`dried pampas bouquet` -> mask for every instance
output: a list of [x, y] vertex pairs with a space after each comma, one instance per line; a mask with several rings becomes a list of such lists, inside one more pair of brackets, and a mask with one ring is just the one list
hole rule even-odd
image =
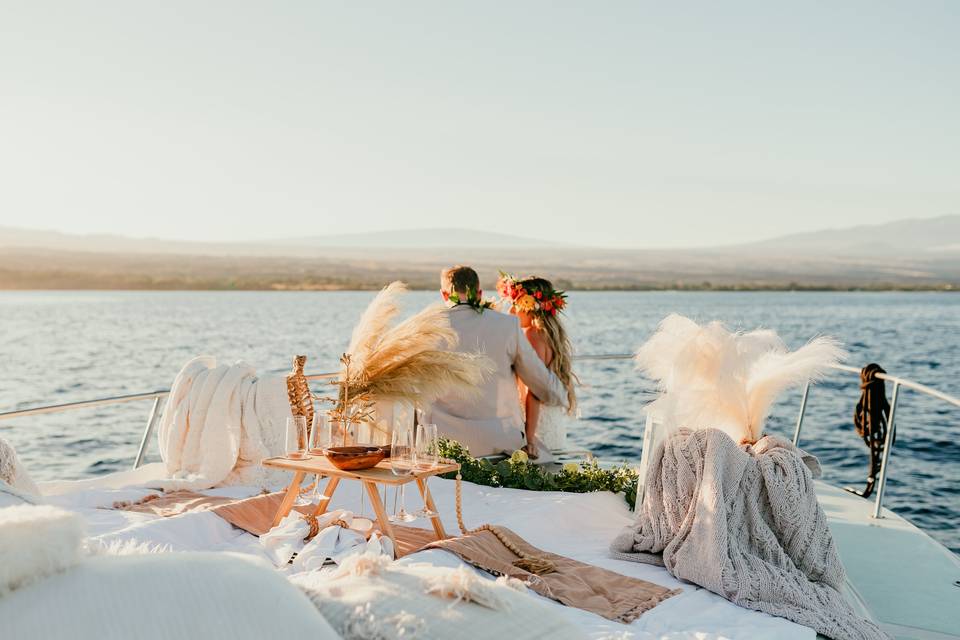
[[385, 287], [369, 305], [354, 330], [347, 351], [340, 359], [343, 366], [340, 379], [332, 384], [340, 386], [332, 415], [340, 421], [370, 421], [375, 402], [379, 400], [405, 400], [415, 404], [426, 405], [445, 395], [469, 395], [478, 393], [479, 386], [493, 370], [493, 363], [480, 353], [463, 353], [454, 351], [459, 337], [450, 326], [446, 309], [441, 305], [431, 306], [398, 324], [394, 324], [399, 312], [399, 297], [408, 290], [399, 280]]
[[795, 351], [790, 351], [777, 334], [770, 330], [729, 331], [719, 321], [701, 325], [685, 317], [673, 313], [661, 322], [656, 332], [636, 353], [636, 364], [648, 377], [658, 383], [660, 396], [646, 408], [669, 428], [685, 427], [693, 429], [714, 428], [723, 430], [736, 440], [745, 443], [755, 443], [762, 435], [764, 425], [776, 398], [787, 388], [816, 380], [847, 355], [839, 343], [831, 337], [817, 337]]

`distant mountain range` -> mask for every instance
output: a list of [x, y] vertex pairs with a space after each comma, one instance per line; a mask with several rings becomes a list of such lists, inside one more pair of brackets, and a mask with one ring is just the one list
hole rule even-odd
[[499, 233], [455, 228], [378, 231], [374, 232], [245, 242], [218, 243], [182, 241], [147, 238], [136, 238], [107, 234], [70, 234], [54, 231], [36, 230], [11, 227], [0, 227], [0, 247], [27, 247], [60, 250], [101, 252], [182, 253], [196, 255], [286, 255], [291, 249], [298, 254], [308, 255], [322, 249], [365, 249], [378, 248], [396, 250], [434, 249], [455, 246], [465, 249], [491, 249], [502, 250], [559, 247], [566, 245]]
[[948, 215], [933, 218], [902, 220], [886, 223], [824, 230], [787, 235], [764, 241], [742, 245], [741, 248], [769, 251], [779, 251], [863, 255], [922, 254], [960, 252], [960, 215]]
[[765, 241], [736, 246], [696, 249], [608, 249], [552, 244], [505, 234], [459, 229], [402, 230], [245, 243], [206, 243], [99, 235], [83, 235], [0, 227], [0, 289], [376, 289], [393, 279], [403, 279], [415, 287], [435, 288], [440, 268], [464, 261], [476, 266], [488, 289], [499, 269], [550, 276], [559, 287], [573, 289], [905, 289], [960, 290], [960, 216], [956, 215], [788, 235]]
[[[127, 237], [107, 234], [84, 235], [0, 226], [0, 247], [28, 247], [55, 250], [110, 252], [184, 253], [195, 255], [285, 255], [293, 248], [295, 253], [307, 255], [318, 250], [379, 248], [393, 250], [440, 249], [454, 246], [462, 250], [506, 251], [520, 249], [587, 249], [582, 247], [499, 233], [459, 228], [441, 228], [377, 231], [373, 232], [245, 242], [199, 242]], [[663, 250], [679, 254], [686, 252], [760, 252], [847, 255], [924, 254], [960, 252], [960, 214], [792, 234], [746, 244], [706, 248]], [[619, 253], [633, 251], [657, 251], [653, 248], [610, 250]]]

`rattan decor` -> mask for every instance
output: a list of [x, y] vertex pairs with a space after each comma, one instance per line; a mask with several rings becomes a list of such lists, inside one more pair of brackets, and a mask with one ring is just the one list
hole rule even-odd
[[[297, 355], [294, 360], [292, 371], [285, 377], [292, 416], [305, 416], [308, 430], [312, 423], [314, 412], [312, 397], [304, 371], [305, 364], [307, 359], [306, 355]], [[302, 447], [307, 443], [300, 443]]]

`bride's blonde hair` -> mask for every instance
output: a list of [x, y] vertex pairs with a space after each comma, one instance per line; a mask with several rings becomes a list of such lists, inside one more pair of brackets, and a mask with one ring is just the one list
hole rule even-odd
[[[566, 387], [568, 402], [568, 414], [575, 415], [577, 402], [575, 388], [579, 381], [572, 369], [572, 359], [573, 351], [572, 344], [558, 313], [530, 312], [533, 326], [544, 333], [550, 348], [553, 353], [553, 357], [548, 367]], [[553, 284], [544, 278], [533, 276], [515, 282], [520, 285], [528, 292], [554, 292]]]

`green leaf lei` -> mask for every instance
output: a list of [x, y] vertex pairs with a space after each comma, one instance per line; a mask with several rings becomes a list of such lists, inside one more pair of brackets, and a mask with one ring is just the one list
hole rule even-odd
[[455, 291], [451, 292], [448, 297], [448, 301], [454, 306], [464, 305], [469, 306], [479, 313], [483, 313], [484, 310], [494, 307], [494, 302], [490, 300], [484, 300], [478, 295], [478, 291], [474, 288], [470, 287], [467, 293], [466, 300], [461, 300], [459, 294]]

